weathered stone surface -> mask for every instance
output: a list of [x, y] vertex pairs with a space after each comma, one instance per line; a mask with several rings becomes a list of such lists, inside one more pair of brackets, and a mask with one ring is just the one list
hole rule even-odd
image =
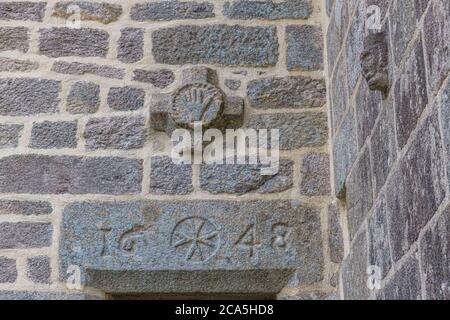
[[386, 213], [386, 202], [384, 194], [380, 199], [372, 215], [369, 217], [368, 221], [369, 253], [368, 251], [369, 259], [369, 265], [380, 267], [382, 279], [386, 276], [390, 269], [392, 264], [389, 243], [389, 238]]
[[323, 70], [323, 37], [321, 28], [307, 25], [297, 26], [292, 25], [286, 27], [286, 39], [288, 47], [287, 50], [287, 68], [292, 71], [297, 70], [304, 70], [308, 71], [315, 70]]
[[415, 257], [411, 257], [406, 260], [402, 266], [396, 273], [393, 277], [385, 286], [381, 293], [384, 300], [421, 300], [421, 278], [418, 261]]
[[374, 125], [376, 121], [381, 108], [381, 102], [382, 97], [380, 93], [376, 92], [370, 91], [366, 82], [362, 80], [359, 89], [356, 96], [356, 112], [358, 143], [358, 148], [361, 149], [366, 141], [367, 137], [370, 135]]
[[348, 24], [347, 0], [335, 0], [335, 4], [330, 21], [328, 27], [326, 40], [327, 42], [327, 53], [328, 67], [330, 76], [334, 69], [334, 67], [344, 39]]
[[145, 143], [147, 135], [145, 120], [143, 117], [138, 116], [136, 117], [121, 117], [99, 118], [91, 118], [86, 125], [84, 135], [86, 142], [86, 148], [91, 150], [100, 149], [132, 149], [141, 148]]
[[100, 86], [95, 83], [83, 81], [78, 81], [72, 85], [69, 93], [67, 99], [67, 111], [73, 114], [86, 113], [94, 113], [98, 110], [100, 103]]
[[39, 49], [40, 53], [49, 57], [64, 57], [69, 56], [92, 57], [106, 57], [108, 50], [109, 34], [105, 31], [97, 29], [85, 28], [53, 27], [51, 28], [43, 28], [39, 30]]
[[15, 1], [11, 1], [9, 2], [4, 2], [0, 3], [0, 20], [8, 20], [37, 21], [41, 22], [45, 14], [46, 2]]
[[281, 150], [286, 150], [295, 149], [303, 147], [312, 147], [321, 146], [325, 144], [328, 138], [327, 120], [325, 113], [312, 113], [294, 113], [272, 114], [266, 114], [254, 115], [251, 117], [246, 125], [247, 128], [260, 129], [279, 129], [280, 141], [279, 145]]
[[164, 21], [186, 19], [197, 19], [210, 18], [215, 16], [214, 11], [214, 4], [207, 2], [181, 1], [175, 0], [170, 1], [150, 2], [135, 4], [131, 9], [130, 15], [132, 20], [143, 21]]
[[188, 194], [193, 191], [192, 180], [192, 169], [191, 165], [183, 164], [177, 164], [173, 163], [172, 158], [167, 156], [156, 156], [151, 158], [150, 188], [150, 193], [163, 194]]
[[29, 49], [29, 40], [28, 29], [24, 27], [0, 27], [0, 51], [17, 50], [23, 52], [27, 52]]
[[72, 62], [72, 63], [61, 61], [56, 61], [53, 65], [51, 70], [58, 73], [67, 74], [80, 75], [91, 74], [102, 77], [118, 79], [123, 79], [125, 75], [125, 69], [117, 68], [105, 65], [101, 65], [90, 63], [84, 63]]
[[124, 111], [131, 111], [140, 109], [144, 106], [145, 92], [143, 89], [127, 86], [123, 87], [114, 87], [110, 88], [107, 99], [108, 105], [111, 109], [115, 110]]
[[342, 278], [346, 280], [342, 282], [344, 297], [347, 300], [362, 300], [367, 299], [369, 295], [369, 291], [367, 287], [367, 275], [366, 273], [368, 265], [367, 240], [366, 231], [358, 235], [354, 242], [349, 255], [345, 259], [341, 267]]
[[312, 5], [310, 0], [287, 0], [280, 2], [276, 2], [272, 0], [263, 1], [234, 0], [236, 1], [227, 1], [224, 5], [223, 13], [226, 17], [234, 19], [263, 19], [267, 20], [286, 19], [306, 19], [312, 14]]
[[239, 80], [230, 79], [226, 79], [224, 83], [227, 88], [234, 91], [238, 90], [241, 86], [241, 81]]
[[134, 28], [126, 28], [121, 30], [121, 36], [118, 41], [117, 57], [121, 62], [128, 63], [134, 63], [142, 59], [143, 57], [144, 33], [144, 29]]
[[366, 10], [365, 1], [355, 1], [355, 3], [359, 3], [355, 16], [352, 20], [346, 41], [345, 46], [346, 55], [347, 63], [346, 62], [347, 70], [347, 76], [350, 96], [352, 94], [356, 86], [358, 79], [361, 75], [361, 71], [360, 56], [363, 51], [364, 29], [366, 17]]
[[48, 215], [52, 213], [52, 207], [50, 203], [45, 201], [32, 201], [10, 200], [0, 200], [0, 214], [5, 214], [24, 215], [28, 216], [33, 215]]
[[348, 214], [348, 222], [350, 239], [352, 239], [362, 224], [372, 206], [373, 202], [372, 176], [371, 171], [370, 157], [368, 148], [366, 148], [354, 166], [348, 178], [346, 186], [346, 199]]
[[431, 300], [446, 300], [450, 299], [450, 213], [448, 208], [444, 210], [444, 211], [433, 227], [426, 231], [419, 244], [420, 251], [422, 276], [425, 284], [426, 299]]
[[300, 170], [301, 177], [300, 186], [300, 192], [302, 195], [313, 196], [329, 195], [331, 191], [330, 180], [330, 175], [329, 170], [330, 166], [328, 154], [314, 153], [307, 153], [303, 158]]
[[437, 210], [445, 196], [445, 166], [437, 113], [426, 119], [419, 130], [416, 138], [400, 163], [398, 169], [388, 183], [386, 192], [389, 233], [393, 260], [398, 261], [418, 238], [420, 230], [425, 226]]
[[394, 110], [392, 100], [388, 100], [382, 107], [380, 118], [374, 129], [370, 142], [371, 156], [371, 160], [373, 172], [375, 197], [377, 195], [385, 183], [388, 175], [397, 157], [397, 150], [394, 125]]
[[176, 65], [187, 64], [210, 64], [232, 66], [263, 67], [274, 66], [278, 60], [278, 41], [275, 26], [261, 27], [247, 27], [235, 25], [219, 25], [215, 24], [204, 26], [179, 26], [171, 28], [164, 28], [154, 31], [152, 35], [152, 49], [155, 62], [159, 63]]
[[53, 292], [37, 291], [12, 291], [7, 290], [3, 291], [0, 291], [0, 300], [99, 300], [99, 298], [85, 293], [75, 292], [59, 292], [51, 291]]
[[38, 114], [41, 113], [52, 113], [56, 112], [59, 101], [58, 95], [61, 88], [61, 84], [60, 81], [30, 78], [4, 78], [0, 80], [0, 115], [13, 116]]
[[3, 71], [12, 72], [29, 72], [38, 69], [39, 65], [37, 62], [29, 61], [31, 60], [22, 60], [3, 57], [0, 57], [0, 72], [5, 72]]
[[331, 109], [332, 119], [332, 130], [335, 134], [338, 128], [343, 120], [345, 116], [346, 110], [348, 109], [349, 103], [348, 98], [349, 100], [348, 87], [346, 81], [346, 70], [345, 63], [341, 56], [335, 70], [335, 72], [332, 78], [331, 89]]
[[40, 248], [51, 246], [53, 229], [51, 223], [43, 223], [19, 222], [15, 223], [9, 222], [0, 223], [0, 249], [10, 249], [33, 248]]
[[434, 3], [426, 16], [424, 22], [424, 43], [426, 50], [426, 56], [429, 85], [433, 92], [437, 91], [450, 70], [450, 45], [448, 41], [441, 41], [444, 39], [450, 39], [450, 2], [445, 0], [439, 0]]
[[326, 298], [327, 294], [326, 292], [318, 291], [312, 291], [310, 292], [298, 292], [295, 294], [283, 295], [279, 295], [277, 296], [277, 300], [283, 300], [302, 301], [312, 301], [323, 300]]
[[18, 146], [19, 139], [22, 133], [24, 126], [20, 124], [0, 124], [0, 149], [5, 148], [13, 148]]
[[[439, 109], [440, 117], [441, 117], [443, 137], [442, 137], [446, 152], [447, 153], [443, 156], [447, 158], [445, 159], [450, 159], [450, 82], [447, 82], [446, 86], [443, 90], [441, 95], [436, 98], [436, 104]], [[450, 162], [447, 162], [447, 174], [450, 174]]]
[[264, 109], [277, 108], [303, 108], [322, 107], [326, 102], [326, 88], [324, 80], [300, 76], [291, 76], [283, 78], [267, 78], [256, 80], [249, 82], [247, 90], [249, 105], [254, 108]]
[[261, 169], [268, 166], [260, 164], [226, 164], [226, 160], [223, 164], [203, 164], [200, 168], [200, 187], [204, 190], [208, 191], [214, 194], [226, 193], [235, 194], [244, 194], [250, 192], [266, 193], [281, 192], [286, 190], [292, 187], [293, 162], [285, 160], [280, 160], [279, 167], [279, 171], [274, 175], [263, 175]]
[[0, 257], [0, 283], [13, 283], [16, 281], [18, 273], [17, 274], [16, 262], [14, 259], [4, 258], [5, 257]]
[[335, 263], [340, 264], [342, 261], [344, 252], [343, 241], [343, 235], [340, 220], [340, 212], [339, 208], [337, 204], [330, 204], [328, 208], [328, 239], [330, 251], [330, 260]]
[[75, 148], [77, 144], [77, 121], [68, 121], [66, 122], [62, 121], [58, 122], [44, 121], [45, 122], [35, 123], [34, 122], [31, 133], [30, 148], [40, 148], [44, 149], [53, 148]]
[[413, 37], [417, 22], [416, 12], [415, 9], [417, 1], [393, 1], [391, 8], [390, 20], [391, 32], [391, 37], [393, 44], [393, 49], [395, 64], [399, 65], [409, 43]]
[[402, 73], [396, 83], [394, 91], [395, 97], [397, 132], [398, 144], [401, 149], [405, 145], [411, 133], [414, 129], [420, 116], [428, 103], [425, 67], [422, 45], [422, 41], [418, 40], [412, 53], [406, 62], [405, 70]]
[[346, 191], [346, 179], [349, 173], [351, 166], [356, 159], [357, 149], [357, 145], [356, 130], [354, 120], [353, 110], [350, 109], [345, 117], [338, 133], [337, 134], [332, 148], [333, 152], [334, 177], [335, 193], [338, 198], [344, 198]]
[[134, 194], [140, 192], [142, 179], [142, 160], [113, 157], [87, 157], [65, 156], [27, 155], [14, 155], [0, 159], [0, 193], [7, 193], [64, 194], [62, 193], [79, 194]]
[[81, 21], [91, 21], [100, 22], [104, 24], [108, 24], [114, 22], [118, 20], [122, 13], [122, 8], [120, 5], [103, 2], [101, 3], [97, 3], [89, 1], [65, 1], [56, 3], [54, 9], [53, 16], [60, 17], [66, 19], [73, 15], [73, 10], [70, 8], [75, 6], [79, 8], [79, 12]]
[[50, 262], [50, 258], [46, 256], [38, 256], [32, 257], [27, 259], [27, 275], [28, 279], [29, 279], [35, 283], [41, 283], [46, 284], [50, 283], [51, 269]]
[[[277, 293], [284, 287], [296, 268], [302, 276], [302, 283], [314, 283], [322, 279], [323, 261], [321, 247], [320, 210], [279, 200], [275, 201], [166, 201], [144, 202], [84, 202], [72, 204], [64, 209], [59, 256], [60, 270], [66, 270], [70, 264], [82, 266], [82, 283], [110, 292], [225, 293]], [[60, 272], [61, 278], [66, 277], [65, 272]]]
[[138, 69], [133, 72], [134, 73], [133, 80], [141, 82], [149, 83], [156, 87], [160, 89], [164, 89], [175, 81], [175, 77], [174, 73], [170, 70], [165, 69], [155, 70], [146, 70]]

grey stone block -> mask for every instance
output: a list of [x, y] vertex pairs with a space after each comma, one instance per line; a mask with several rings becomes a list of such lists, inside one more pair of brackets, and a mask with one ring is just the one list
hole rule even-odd
[[329, 73], [331, 74], [333, 70], [344, 39], [348, 24], [348, 19], [347, 0], [335, 0], [335, 5], [333, 9], [328, 27], [326, 40], [327, 42], [327, 56]]
[[443, 41], [441, 40], [450, 38], [450, 2], [443, 0], [439, 0], [432, 5], [425, 18], [424, 23], [424, 44], [426, 52], [427, 70], [429, 85], [433, 92], [437, 92], [450, 70], [450, 45], [448, 41]]
[[344, 297], [347, 300], [366, 300], [369, 296], [369, 290], [367, 286], [367, 273], [366, 275], [368, 264], [367, 241], [367, 236], [365, 232], [358, 235], [354, 242], [349, 254], [343, 262], [341, 268], [342, 282]]
[[50, 262], [50, 258], [46, 256], [36, 256], [27, 259], [27, 276], [32, 282], [46, 284], [50, 283], [51, 269]]
[[[363, 80], [360, 84], [356, 97], [356, 114], [357, 126], [358, 144], [358, 148], [361, 149], [366, 141], [367, 138], [371, 133], [376, 121], [381, 108], [382, 98], [381, 93], [372, 91], [369, 90], [367, 83]], [[386, 106], [392, 108], [392, 105]]]
[[421, 266], [423, 282], [425, 284], [426, 300], [450, 300], [450, 213], [448, 208], [446, 208], [437, 221], [431, 228], [426, 231], [421, 239], [419, 244], [421, 260]]
[[305, 19], [309, 18], [312, 12], [312, 4], [310, 0], [286, 0], [281, 2], [269, 0], [265, 1], [234, 0], [236, 1], [226, 1], [224, 5], [223, 14], [227, 17], [233, 19], [265, 19], [269, 20], [286, 19]]
[[22, 60], [3, 57], [0, 57], [0, 72], [29, 72], [38, 69], [39, 65], [37, 62], [35, 62], [28, 60]]
[[269, 166], [261, 164], [248, 164], [248, 159], [246, 164], [226, 164], [226, 159], [223, 164], [202, 164], [200, 167], [200, 187], [204, 190], [208, 191], [214, 194], [227, 193], [241, 195], [250, 192], [267, 193], [282, 192], [292, 187], [293, 163], [287, 160], [280, 160], [279, 167], [279, 171], [273, 175], [262, 175], [261, 169]]
[[77, 121], [57, 122], [46, 121], [38, 123], [34, 122], [31, 133], [30, 148], [42, 149], [57, 148], [76, 148], [77, 144]]
[[109, 292], [186, 293], [277, 293], [285, 286], [296, 268], [301, 276], [301, 283], [315, 283], [322, 279], [323, 264], [319, 210], [308, 206], [294, 204], [289, 201], [157, 201], [153, 202], [84, 202], [72, 204], [64, 208], [59, 255], [59, 270], [63, 282], [68, 265], [77, 265], [81, 267], [82, 282], [89, 286]]
[[390, 11], [390, 15], [391, 37], [393, 44], [394, 61], [397, 66], [400, 64], [408, 45], [412, 38], [418, 21], [416, 15], [416, 1], [393, 1]]
[[144, 29], [134, 28], [125, 28], [121, 30], [121, 36], [118, 41], [117, 57], [121, 62], [128, 63], [134, 63], [141, 60], [143, 57], [144, 33]]
[[106, 57], [109, 47], [109, 35], [106, 31], [90, 28], [80, 28], [80, 29], [65, 27], [53, 27], [51, 28], [43, 28], [39, 30], [39, 52], [44, 55], [55, 58], [58, 57], [76, 56], [83, 57]]
[[342, 56], [339, 60], [334, 73], [332, 77], [332, 81], [330, 89], [331, 98], [330, 101], [331, 106], [332, 124], [332, 130], [335, 135], [337, 130], [341, 124], [345, 116], [346, 112], [350, 105], [349, 100], [348, 88], [346, 80], [346, 64]]
[[0, 291], [0, 300], [100, 300], [98, 297], [84, 293], [78, 292], [61, 292], [31, 291], [14, 291], [7, 290], [3, 291]]
[[230, 79], [226, 79], [224, 83], [227, 88], [234, 91], [238, 90], [241, 86], [241, 81], [239, 80]]
[[354, 119], [353, 110], [349, 109], [337, 134], [336, 135], [332, 148], [333, 152], [334, 180], [335, 193], [338, 198], [344, 198], [346, 191], [346, 180], [353, 162], [356, 160], [357, 150], [357, 144], [356, 131]]
[[384, 300], [421, 300], [421, 279], [418, 260], [414, 257], [410, 257], [410, 258], [406, 260], [402, 266], [385, 286], [381, 293]]
[[121, 117], [99, 118], [91, 118], [86, 125], [84, 135], [86, 142], [86, 148], [90, 150], [101, 149], [135, 149], [143, 147], [147, 137], [147, 131], [144, 118], [139, 116], [134, 117]]
[[314, 147], [323, 146], [326, 142], [328, 138], [327, 120], [325, 113], [284, 113], [282, 114], [263, 114], [251, 116], [246, 125], [247, 128], [260, 129], [265, 129], [269, 130], [274, 129], [278, 129], [280, 134], [280, 150], [287, 150], [296, 149], [304, 147]]
[[22, 133], [24, 126], [20, 124], [0, 124], [0, 149], [5, 148], [14, 148], [18, 146], [19, 139]]
[[52, 213], [52, 207], [50, 203], [45, 201], [32, 201], [10, 200], [0, 200], [0, 214], [4, 214], [23, 215], [27, 216], [34, 215], [48, 215]]
[[395, 85], [394, 91], [396, 112], [396, 123], [398, 144], [401, 149], [406, 143], [411, 133], [414, 129], [420, 116], [428, 103], [428, 98], [426, 80], [425, 65], [422, 46], [422, 41], [418, 40], [411, 55], [406, 62], [405, 69], [399, 77]]
[[61, 85], [60, 81], [40, 79], [30, 78], [4, 78], [0, 80], [0, 115], [11, 116], [29, 115], [43, 113], [56, 113], [59, 102], [59, 93], [61, 89]]
[[383, 105], [381, 112], [380, 118], [374, 129], [372, 136], [370, 139], [371, 159], [373, 171], [374, 185], [375, 196], [377, 196], [380, 190], [383, 186], [392, 167], [397, 158], [397, 150], [394, 123], [394, 110], [392, 100], [387, 100]]
[[360, 227], [373, 205], [373, 193], [370, 157], [368, 148], [366, 148], [354, 166], [348, 178], [346, 185], [346, 199], [348, 214], [348, 222], [350, 239], [352, 239]]
[[276, 32], [276, 27], [272, 26], [264, 27], [247, 27], [235, 25], [215, 25], [197, 26], [180, 26], [169, 28], [162, 28], [153, 32], [152, 37], [152, 50], [155, 62], [159, 63], [175, 65], [190, 64], [209, 64], [231, 66], [264, 67], [274, 66], [278, 60], [278, 40]]
[[91, 74], [102, 77], [117, 79], [123, 79], [125, 75], [125, 69], [117, 68], [105, 65], [101, 65], [90, 63], [83, 63], [73, 62], [71, 63], [63, 61], [56, 61], [53, 65], [51, 71], [64, 74], [80, 75]]
[[355, 1], [355, 3], [359, 3], [356, 13], [352, 20], [346, 41], [345, 46], [346, 55], [347, 63], [346, 62], [347, 70], [347, 76], [350, 96], [354, 92], [357, 82], [361, 74], [360, 56], [363, 51], [363, 45], [365, 30], [364, 30], [367, 12], [366, 11], [365, 1]]
[[326, 102], [326, 88], [324, 80], [300, 76], [292, 76], [283, 78], [267, 78], [250, 81], [247, 88], [248, 101], [251, 107], [260, 109], [281, 108], [305, 108], [322, 107]]
[[344, 253], [343, 239], [343, 235], [340, 220], [340, 212], [339, 207], [335, 204], [330, 204], [328, 208], [328, 239], [330, 251], [330, 260], [335, 263], [340, 264], [342, 261]]
[[52, 241], [53, 228], [51, 223], [43, 223], [21, 222], [14, 223], [12, 222], [2, 222], [0, 225], [0, 249], [12, 249], [35, 248], [49, 247], [51, 245]]
[[443, 200], [446, 192], [445, 173], [446, 169], [443, 154], [441, 138], [437, 114], [431, 114], [423, 123], [419, 130], [415, 139], [400, 162], [399, 167], [388, 183], [386, 192], [389, 233], [393, 260], [398, 261], [418, 238], [419, 233], [435, 213]]
[[0, 283], [14, 283], [16, 280], [18, 275], [16, 265], [16, 261], [13, 259], [6, 258], [2, 257], [0, 257]]
[[67, 111], [73, 114], [86, 113], [94, 113], [98, 110], [100, 103], [100, 86], [95, 83], [83, 81], [78, 81], [72, 85], [69, 93], [67, 97]]
[[133, 80], [137, 81], [151, 84], [157, 88], [164, 89], [175, 81], [175, 77], [174, 73], [170, 70], [165, 69], [155, 70], [146, 70], [138, 69], [133, 72], [134, 73]]
[[163, 21], [187, 19], [201, 19], [214, 17], [214, 4], [204, 1], [205, 2], [184, 1], [173, 0], [169, 1], [165, 1], [141, 3], [135, 4], [131, 9], [130, 15], [132, 20], [143, 21]]
[[108, 105], [111, 109], [115, 110], [124, 111], [131, 111], [140, 109], [144, 106], [145, 92], [143, 89], [127, 86], [123, 87], [114, 87], [109, 90], [107, 99]]
[[380, 267], [382, 279], [384, 279], [391, 268], [392, 264], [389, 241], [389, 237], [386, 212], [387, 211], [385, 198], [383, 194], [378, 202], [372, 215], [369, 217], [368, 222], [369, 256], [369, 265]]
[[286, 27], [287, 55], [287, 67], [289, 71], [300, 70], [310, 71], [313, 70], [323, 70], [323, 37], [321, 28], [307, 25], [299, 26], [290, 25]]
[[113, 157], [87, 157], [65, 156], [27, 155], [13, 155], [0, 159], [0, 193], [7, 193], [64, 194], [62, 193], [79, 194], [134, 194], [140, 192], [142, 179], [142, 160]]
[[150, 188], [150, 193], [163, 194], [188, 194], [193, 191], [192, 180], [192, 169], [191, 165], [183, 164], [177, 164], [173, 163], [172, 158], [167, 156], [156, 156], [151, 158]]
[[[443, 136], [442, 137], [443, 142], [446, 152], [443, 156], [447, 158], [445, 159], [450, 159], [450, 82], [447, 82], [446, 86], [443, 89], [441, 95], [436, 98], [436, 104], [439, 109], [441, 119]], [[447, 162], [447, 174], [450, 174], [450, 162]]]
[[67, 19], [73, 15], [73, 11], [69, 7], [77, 6], [79, 9], [80, 17], [81, 21], [91, 21], [100, 22], [104, 24], [108, 24], [114, 22], [118, 20], [122, 13], [122, 8], [119, 4], [105, 3], [107, 2], [97, 3], [89, 1], [65, 1], [56, 3], [54, 10], [52, 15], [58, 17], [62, 18]]
[[45, 13], [45, 9], [47, 4], [44, 2], [17, 1], [11, 1], [9, 2], [4, 2], [0, 3], [0, 20], [27, 21], [36, 21], [40, 22], [43, 20]]
[[29, 49], [29, 32], [28, 28], [22, 27], [0, 27], [0, 52], [2, 51], [17, 50], [26, 53]]
[[318, 196], [329, 195], [331, 191], [330, 180], [330, 175], [329, 171], [330, 165], [329, 158], [327, 154], [315, 153], [308, 153], [304, 155], [300, 170], [301, 177], [300, 186], [300, 192], [302, 195], [313, 196]]

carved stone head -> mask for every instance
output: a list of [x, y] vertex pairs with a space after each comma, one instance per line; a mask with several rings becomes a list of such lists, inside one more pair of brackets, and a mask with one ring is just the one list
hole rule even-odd
[[370, 90], [377, 91], [381, 91], [385, 96], [389, 90], [388, 59], [388, 48], [385, 36], [385, 31], [380, 33], [373, 33], [368, 35], [364, 40], [364, 50], [360, 56], [363, 75], [367, 82]]

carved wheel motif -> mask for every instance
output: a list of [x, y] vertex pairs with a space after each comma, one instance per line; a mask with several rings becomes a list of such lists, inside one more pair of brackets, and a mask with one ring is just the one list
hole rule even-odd
[[179, 255], [189, 262], [204, 262], [213, 256], [214, 256], [218, 249], [220, 240], [220, 235], [218, 230], [213, 223], [206, 219], [198, 217], [190, 217], [182, 220], [176, 225], [172, 233], [171, 244]]
[[221, 111], [224, 103], [223, 94], [219, 89], [212, 85], [205, 83], [192, 83], [184, 86], [177, 90], [173, 96], [172, 107], [169, 114], [178, 126], [194, 129], [194, 122], [202, 122], [203, 127], [207, 127], [217, 118]]

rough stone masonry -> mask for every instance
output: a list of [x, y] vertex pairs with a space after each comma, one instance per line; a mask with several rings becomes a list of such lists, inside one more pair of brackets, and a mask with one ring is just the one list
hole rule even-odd
[[[123, 295], [163, 297], [169, 294], [184, 295], [206, 294], [221, 298], [226, 294], [283, 299], [337, 299], [448, 298], [449, 268], [448, 151], [450, 136], [447, 124], [449, 99], [448, 78], [449, 65], [448, 48], [450, 8], [446, 0], [413, 1], [391, 0], [254, 0], [129, 0], [63, 1], [57, 0], [7, 1], [0, 2], [0, 299], [116, 299]], [[172, 133], [181, 127], [191, 133], [196, 120], [223, 133], [227, 129], [280, 130], [280, 164], [276, 175], [260, 175], [261, 164], [174, 164], [170, 147]], [[359, 59], [364, 46], [366, 10], [369, 5], [378, 5], [388, 42], [390, 87], [387, 98], [371, 91], [364, 81]], [[367, 287], [367, 266], [380, 267], [382, 287], [375, 291]]]

